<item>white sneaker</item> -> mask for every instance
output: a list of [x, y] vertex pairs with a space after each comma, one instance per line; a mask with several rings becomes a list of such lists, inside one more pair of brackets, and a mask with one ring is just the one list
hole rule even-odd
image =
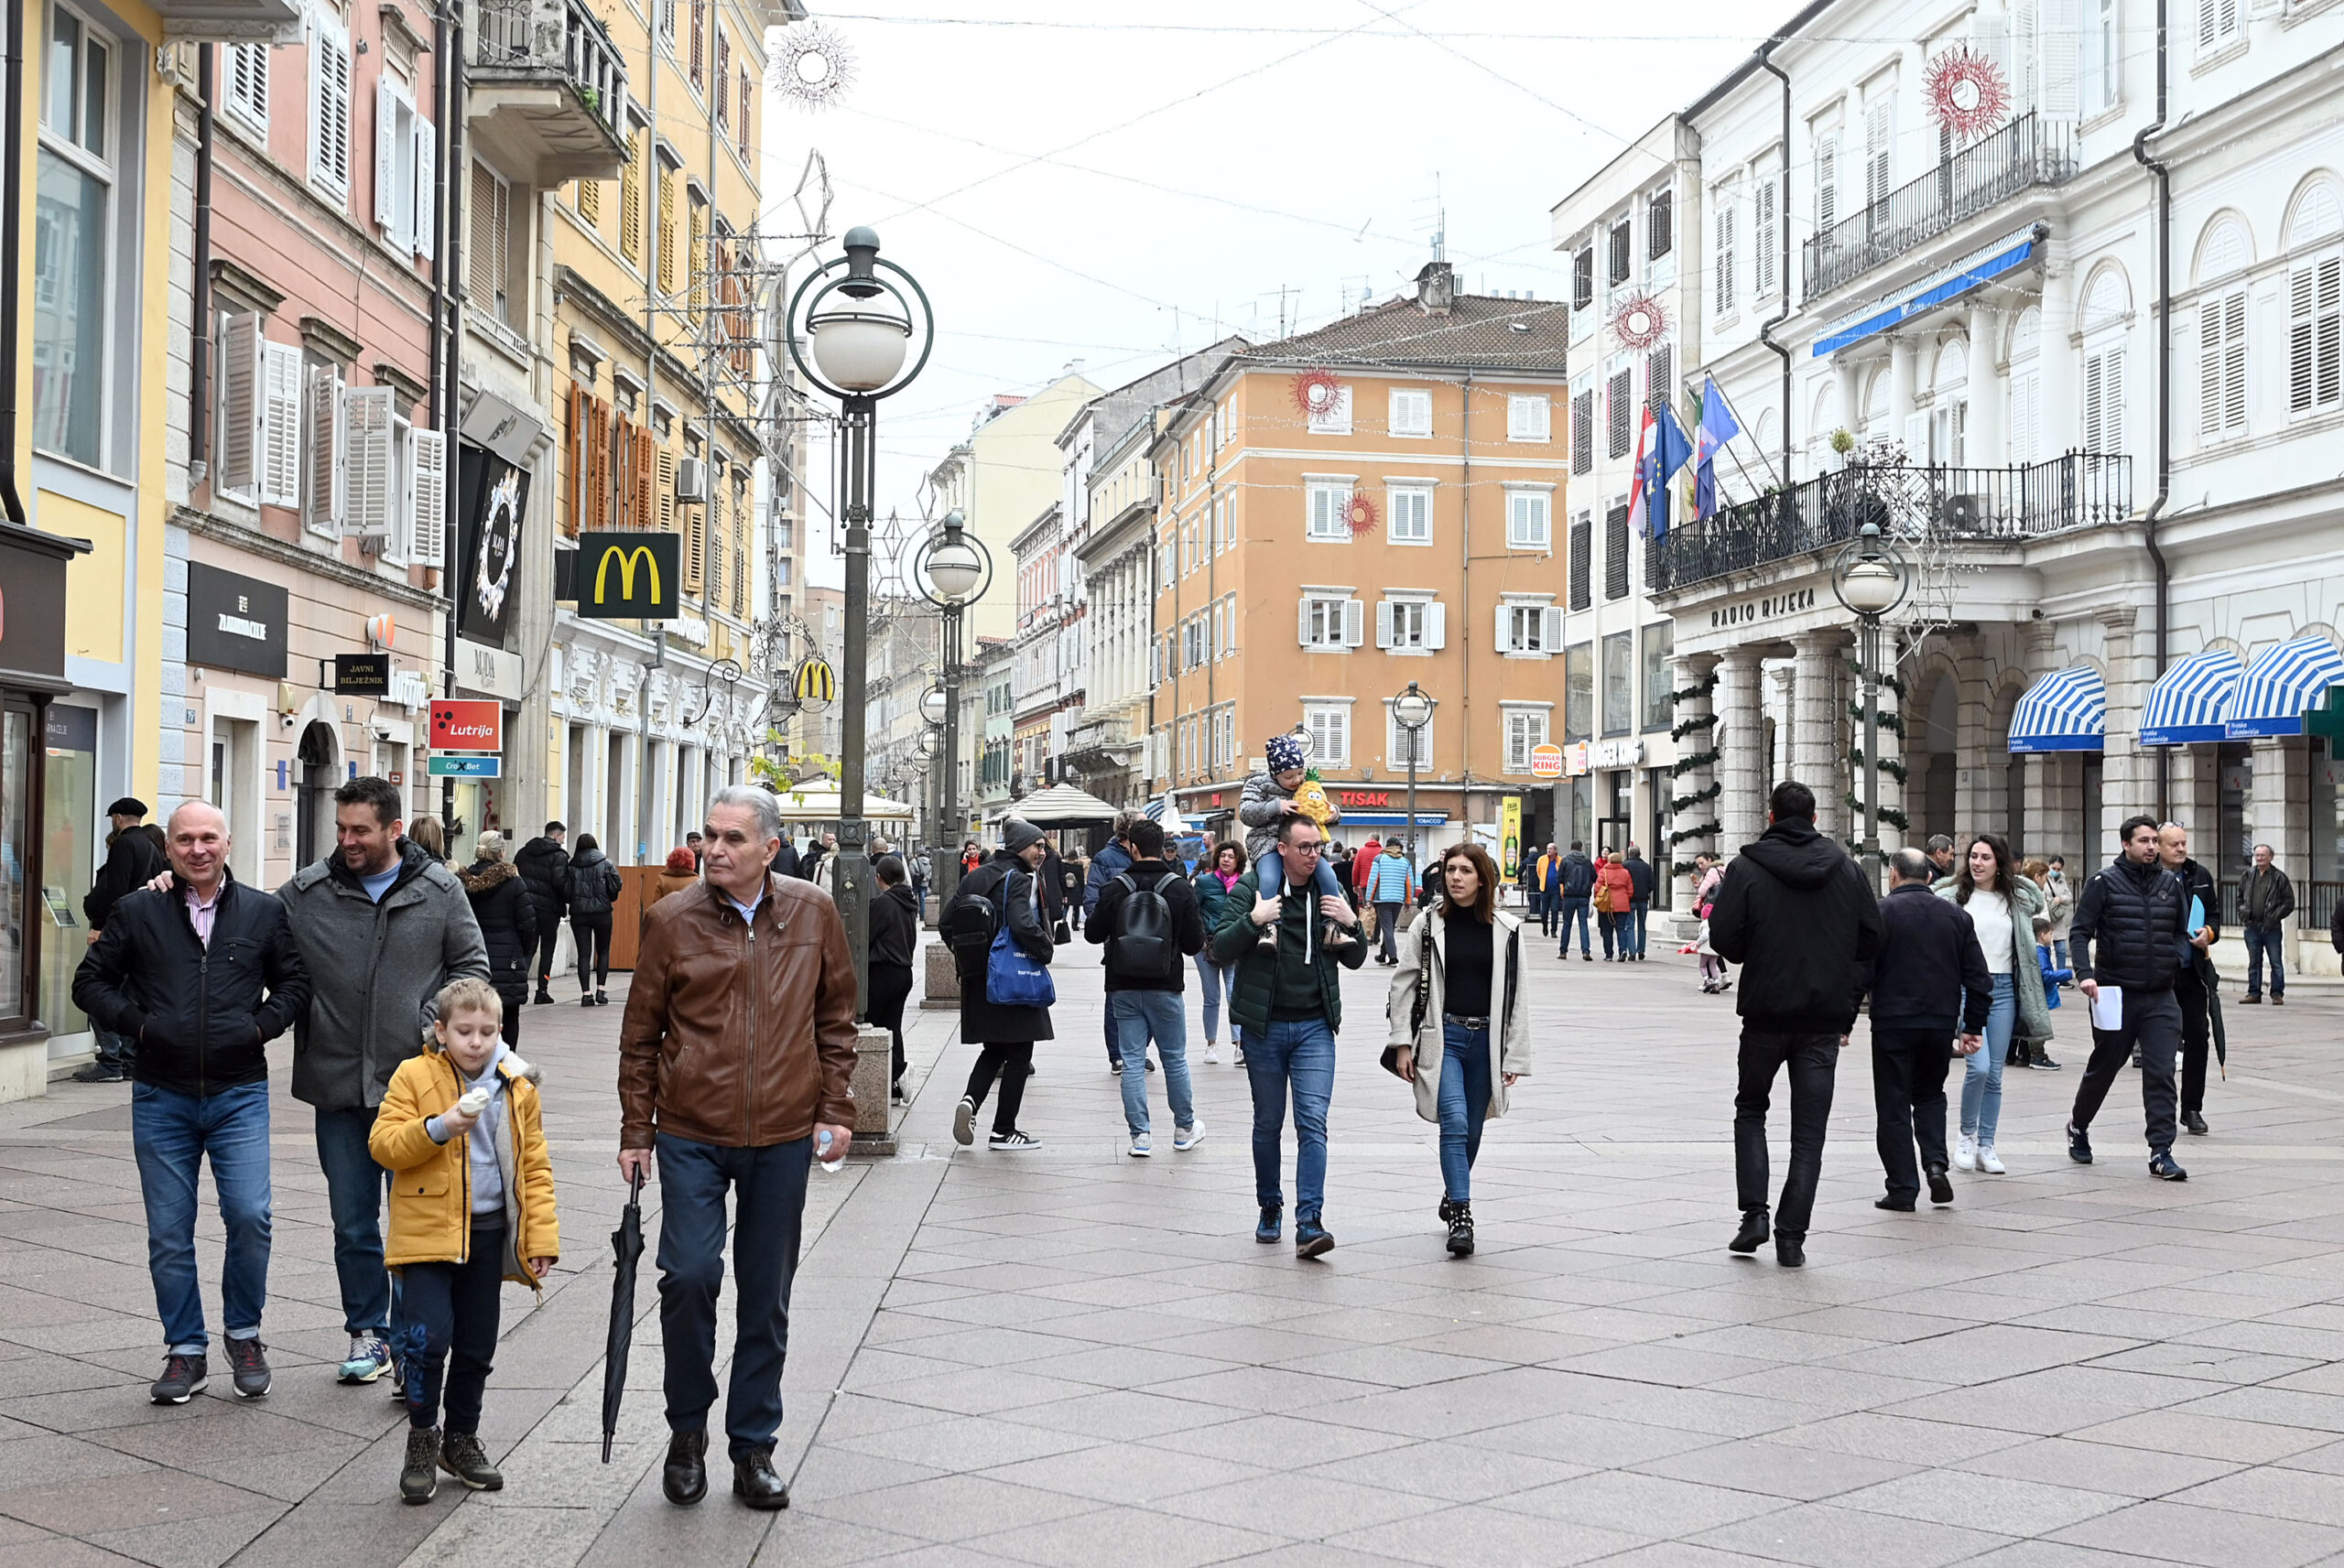
[[1185, 1129], [1176, 1126], [1174, 1149], [1184, 1152], [1192, 1149], [1205, 1138], [1205, 1127], [1199, 1118]]
[[1977, 1165], [1977, 1143], [1973, 1135], [1962, 1134], [1959, 1138], [1954, 1156], [1955, 1168], [1964, 1171], [1973, 1171]]
[[1136, 1159], [1151, 1157], [1152, 1153], [1152, 1142], [1149, 1133], [1139, 1133], [1131, 1138], [1127, 1152], [1130, 1156]]
[[1977, 1152], [1977, 1168], [1985, 1173], [2001, 1174], [2006, 1173], [2006, 1167], [1999, 1158], [1994, 1147], [1991, 1145], [1981, 1145]]
[[973, 1119], [976, 1108], [972, 1098], [965, 1096], [957, 1102], [954, 1112], [953, 1136], [957, 1144], [969, 1147], [973, 1141]]
[[1204, 1052], [1203, 1060], [1206, 1065], [1217, 1065], [1220, 1060], [1217, 1043], [1209, 1041]]

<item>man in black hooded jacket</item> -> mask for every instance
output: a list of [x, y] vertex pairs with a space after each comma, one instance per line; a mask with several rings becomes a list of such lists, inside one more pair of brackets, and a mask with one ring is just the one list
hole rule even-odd
[[1738, 1195], [1743, 1219], [1731, 1249], [1750, 1253], [1767, 1238], [1769, 1172], [1765, 1125], [1774, 1079], [1787, 1065], [1791, 1097], [1791, 1157], [1773, 1229], [1780, 1265], [1799, 1267], [1819, 1174], [1838, 1058], [1856, 1013], [1858, 998], [1883, 933], [1877, 897], [1852, 858], [1814, 827], [1815, 797], [1807, 786], [1786, 780], [1772, 792], [1769, 829], [1733, 860], [1718, 892], [1709, 921], [1710, 944], [1722, 957], [1744, 967], [1737, 1010], [1742, 1020], [1734, 1126]]
[[2118, 1074], [2137, 1046], [2142, 1055], [2142, 1084], [2151, 1173], [2172, 1182], [2187, 1178], [2170, 1152], [2176, 1128], [2176, 1057], [2182, 1032], [2182, 1011], [2173, 991], [2187, 948], [2187, 892], [2181, 877], [2160, 863], [2158, 827], [2154, 816], [2128, 817], [2119, 831], [2124, 852], [2083, 884], [2070, 932], [2070, 952], [2078, 988], [2097, 1011], [2102, 985], [2121, 989], [2121, 1016], [2114, 1029], [2093, 1027], [2093, 1046], [2066, 1130], [2071, 1160], [2092, 1163], [2088, 1130]]

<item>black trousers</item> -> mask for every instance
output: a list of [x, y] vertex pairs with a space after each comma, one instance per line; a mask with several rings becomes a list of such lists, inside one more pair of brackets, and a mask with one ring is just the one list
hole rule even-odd
[[[1034, 1050], [1034, 1042], [1006, 1043], [984, 1042], [964, 1093], [981, 1108], [997, 1076], [1001, 1078], [1001, 1091], [992, 1128], [996, 1134], [1006, 1134], [1015, 1130]], [[1111, 1022], [1114, 1010], [1108, 1010]]]
[[521, 1014], [529, 994], [525, 981], [510, 984], [498, 983], [494, 985], [502, 1003], [501, 1036], [506, 1044], [517, 1049], [521, 1022]]
[[892, 1037], [892, 1061], [891, 1082], [900, 1078], [906, 1062], [902, 1025], [906, 1004], [914, 984], [911, 966], [873, 963], [869, 966], [869, 993], [867, 1017], [872, 1024], [890, 1030]]
[[1744, 1028], [1741, 1036], [1734, 1128], [1738, 1200], [1743, 1212], [1767, 1208], [1770, 1179], [1766, 1124], [1773, 1083], [1781, 1069], [1788, 1068], [1791, 1123], [1789, 1169], [1773, 1220], [1775, 1233], [1798, 1241], [1807, 1236], [1818, 1184], [1834, 1087], [1839, 1037], [1837, 1033], [1789, 1033]]
[[570, 925], [577, 950], [577, 972], [582, 994], [606, 985], [610, 968], [613, 915], [608, 912], [592, 915], [571, 915]]
[[1946, 1140], [1948, 1104], [1945, 1087], [1950, 1062], [1951, 1039], [1943, 1030], [1874, 1026], [1871, 1031], [1877, 1145], [1889, 1197], [1916, 1200], [1923, 1169], [1948, 1165]]
[[498, 1337], [501, 1289], [507, 1239], [502, 1214], [472, 1217], [468, 1260], [462, 1262], [409, 1263], [401, 1270], [405, 1319], [426, 1334], [426, 1347], [416, 1367], [403, 1367], [411, 1428], [424, 1429], [439, 1424], [444, 1387], [447, 1432], [475, 1434], [479, 1428], [483, 1395]]
[[2170, 1149], [2176, 1130], [2175, 1063], [2182, 1031], [2182, 1009], [2171, 991], [2142, 991], [2127, 989], [2123, 993], [2122, 1026], [2115, 1030], [2093, 1029], [2093, 1047], [2070, 1116], [2078, 1130], [2088, 1130], [2120, 1072], [2125, 1070], [2136, 1044], [2143, 1056], [2142, 1087], [2147, 1142], [2152, 1152]]
[[560, 918], [558, 909], [550, 914], [542, 904], [537, 911], [538, 918], [538, 949], [536, 971], [536, 984], [540, 990], [548, 989], [560, 931]]
[[2196, 972], [2186, 969], [2176, 979], [2173, 993], [2180, 1011], [2180, 1109], [2185, 1115], [2202, 1112], [2211, 1049], [2210, 1011], [2208, 989]]

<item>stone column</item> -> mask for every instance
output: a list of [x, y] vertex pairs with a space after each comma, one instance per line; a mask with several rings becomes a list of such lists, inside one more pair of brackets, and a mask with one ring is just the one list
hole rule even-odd
[[[1679, 656], [1673, 661], [1675, 689], [1692, 690], [1701, 687], [1720, 662], [1715, 655], [1698, 654]], [[1671, 798], [1703, 794], [1720, 775], [1720, 767], [1713, 763], [1692, 768], [1670, 781]], [[1696, 853], [1718, 851], [1720, 835], [1713, 832], [1680, 840], [1659, 857], [1665, 864], [1689, 863]], [[1672, 832], [1708, 823], [1721, 822], [1720, 800], [1704, 799], [1672, 814]], [[1721, 723], [1688, 732], [1675, 746], [1679, 758], [1719, 748]], [[1712, 715], [1718, 711], [1713, 691], [1679, 700], [1675, 708], [1675, 724]], [[1689, 911], [1694, 882], [1689, 873], [1673, 873], [1673, 910]]]
[[1790, 710], [1791, 739], [1789, 776], [1807, 785], [1818, 797], [1818, 829], [1831, 838], [1847, 834], [1850, 816], [1845, 805], [1846, 770], [1842, 741], [1840, 667], [1846, 643], [1845, 633], [1836, 629], [1803, 633], [1794, 639], [1794, 656], [1789, 666], [1792, 683]]
[[1754, 649], [1738, 648], [1725, 654], [1718, 669], [1720, 679], [1715, 695], [1719, 723], [1714, 729], [1720, 755], [1720, 774], [1724, 787], [1718, 802], [1722, 852], [1731, 854], [1760, 835], [1764, 828], [1767, 762], [1762, 752], [1764, 739], [1760, 679], [1760, 655]]
[[2097, 613], [2102, 627], [2106, 676], [2106, 738], [2103, 753], [2102, 791], [2098, 822], [2089, 823], [2091, 852], [2085, 863], [2113, 856], [2117, 826], [2128, 816], [2154, 811], [2153, 759], [2144, 757], [2135, 741], [2148, 683], [2138, 666], [2144, 663], [2135, 645], [2146, 640], [2135, 636], [2136, 610], [2129, 605], [2104, 609]]
[[2080, 439], [2079, 354], [2072, 338], [2077, 326], [2073, 267], [2067, 258], [2065, 243], [2055, 239], [2046, 245], [2040, 303], [2041, 325], [2040, 346], [2042, 418], [2040, 459], [2056, 457], [2078, 446]]
[[[2189, 827], [2193, 833], [2211, 832], [2219, 810], [2219, 752], [2210, 744], [2171, 748], [2166, 760], [2169, 816]], [[2148, 757], [2143, 763], [2153, 779], [2155, 760]]]
[[1956, 665], [1955, 834], [1957, 838], [1981, 831], [2005, 831], [2007, 825], [2004, 773], [2007, 754], [1996, 755], [1990, 751], [1990, 692], [1983, 650], [1975, 633], [1955, 633], [1947, 637]]
[[[1854, 434], [1858, 433], [1862, 415], [1861, 365], [1850, 354], [1843, 352], [1834, 357], [1832, 367], [1836, 406], [1836, 427]], [[1827, 469], [1836, 466], [1828, 458], [1820, 459], [1822, 468]], [[1830, 431], [1819, 433], [1828, 437]]]
[[[1890, 380], [1887, 415], [1888, 427], [1883, 434], [1893, 441], [1904, 442], [1908, 421], [1915, 410], [1918, 346], [1910, 339], [1900, 335], [1891, 340]], [[1906, 451], [1908, 460], [1916, 464], [1926, 462], [1926, 451]]]
[[2000, 466], [2009, 461], [2005, 381], [1998, 359], [2003, 311], [1981, 303], [1969, 310], [1969, 408], [1964, 466], [1975, 468]]

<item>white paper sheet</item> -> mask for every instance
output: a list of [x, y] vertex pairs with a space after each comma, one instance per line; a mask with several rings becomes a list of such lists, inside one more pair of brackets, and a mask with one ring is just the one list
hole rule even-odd
[[2112, 1031], [2121, 1028], [2122, 1021], [2122, 990], [2121, 987], [2101, 983], [2090, 1007], [2092, 1026], [2096, 1029]]

